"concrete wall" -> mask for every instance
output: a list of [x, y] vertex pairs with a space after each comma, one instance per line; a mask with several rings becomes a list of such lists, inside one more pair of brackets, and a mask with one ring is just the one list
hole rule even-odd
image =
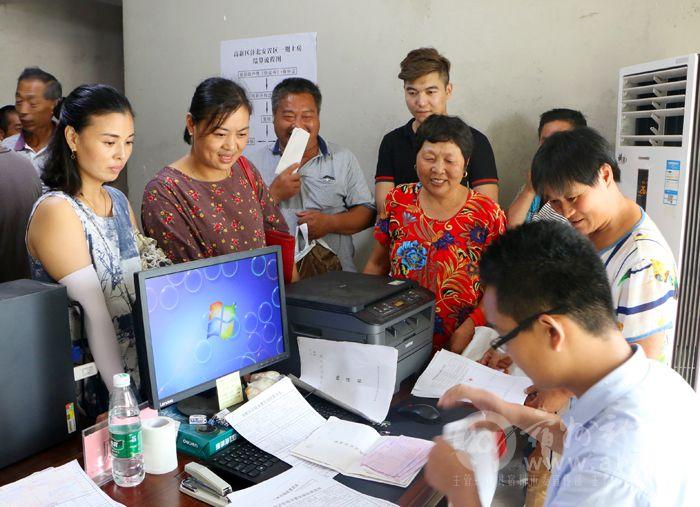
[[[458, 114], [486, 134], [493, 144], [501, 180], [501, 204], [508, 206], [536, 149], [536, 127], [539, 113], [556, 106], [579, 108], [587, 114], [590, 124], [614, 141], [618, 71], [621, 66], [700, 51], [700, 2], [684, 0], [667, 1], [631, 0], [576, 2], [572, 0], [353, 0], [236, 1], [124, 0], [125, 88], [137, 111], [137, 144], [129, 171], [130, 197], [138, 211], [143, 187], [158, 168], [182, 155], [186, 148], [181, 139], [184, 117], [193, 89], [202, 78], [220, 73], [219, 46], [221, 40], [310, 31], [318, 32], [318, 77], [324, 97], [321, 133], [328, 139], [346, 145], [358, 156], [369, 182], [373, 179], [377, 152], [383, 133], [408, 120], [400, 82], [396, 77], [400, 61], [411, 48], [428, 45], [438, 48], [452, 61], [454, 93], [448, 112]], [[360, 265], [370, 246], [370, 234], [360, 236]]]
[[[121, 6], [92, 0], [40, 0], [0, 1], [0, 105], [13, 104], [17, 77], [26, 66], [38, 66], [56, 76], [62, 84], [65, 96], [79, 84], [99, 82], [112, 85], [120, 90], [124, 90], [124, 71]], [[127, 185], [125, 177], [120, 177], [119, 186], [125, 190]]]

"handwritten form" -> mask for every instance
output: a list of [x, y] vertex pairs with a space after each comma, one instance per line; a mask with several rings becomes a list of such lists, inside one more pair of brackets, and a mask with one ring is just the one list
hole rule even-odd
[[295, 467], [262, 483], [229, 494], [228, 498], [231, 505], [254, 505], [262, 507], [270, 506], [281, 507], [326, 507], [330, 506], [349, 507], [391, 507], [396, 505], [389, 502], [360, 493], [328, 477], [320, 476], [308, 471]]
[[301, 381], [315, 389], [327, 399], [373, 422], [381, 422], [386, 418], [394, 391], [398, 358], [398, 351], [394, 347], [317, 339], [299, 336], [298, 341], [301, 364]]
[[418, 397], [439, 398], [450, 388], [459, 384], [464, 384], [492, 392], [507, 402], [522, 404], [526, 398], [525, 389], [533, 384], [529, 377], [509, 375], [480, 364], [463, 356], [441, 349], [433, 358], [424, 372], [418, 379], [411, 394]]
[[225, 416], [226, 421], [242, 436], [254, 445], [293, 466], [303, 466], [316, 468], [318, 473], [334, 476], [335, 472], [317, 467], [291, 456], [291, 450], [327, 421], [312, 408], [293, 385], [289, 378], [284, 378], [273, 385], [234, 411]]
[[0, 488], [0, 505], [7, 507], [42, 507], [46, 506], [57, 507], [124, 507], [123, 505], [114, 501], [101, 490], [87, 475], [79, 465], [77, 461], [73, 461], [59, 467], [52, 467], [33, 474], [25, 478]]

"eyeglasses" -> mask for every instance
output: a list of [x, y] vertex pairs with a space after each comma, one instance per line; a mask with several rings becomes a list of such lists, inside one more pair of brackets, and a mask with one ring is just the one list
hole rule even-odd
[[491, 341], [490, 346], [502, 353], [505, 353], [504, 345], [530, 326], [542, 315], [553, 315], [566, 313], [567, 309], [565, 306], [559, 306], [547, 311], [539, 312], [526, 318], [517, 324], [515, 328], [506, 334], [498, 337]]

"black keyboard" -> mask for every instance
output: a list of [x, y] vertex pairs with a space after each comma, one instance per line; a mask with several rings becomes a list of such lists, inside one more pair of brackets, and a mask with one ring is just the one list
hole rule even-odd
[[291, 468], [288, 464], [258, 448], [244, 439], [240, 437], [235, 442], [209, 458], [208, 464], [213, 468], [247, 482], [258, 483], [275, 476]]
[[[256, 484], [275, 476], [291, 468], [288, 464], [258, 448], [246, 440], [239, 436], [237, 440], [209, 458], [208, 465], [226, 475], [233, 476], [238, 479]], [[353, 422], [372, 424], [361, 417], [319, 397], [309, 393], [305, 398], [313, 408], [326, 419], [332, 416]]]
[[332, 416], [349, 421], [361, 423], [372, 424], [371, 422], [364, 419], [358, 415], [336, 405], [313, 394], [309, 394], [306, 399], [312, 407], [322, 416], [327, 419]]

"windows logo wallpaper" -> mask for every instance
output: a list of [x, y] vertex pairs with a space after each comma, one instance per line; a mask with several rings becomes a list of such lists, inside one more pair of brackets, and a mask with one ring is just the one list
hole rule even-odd
[[277, 259], [274, 253], [147, 279], [146, 292], [156, 380], [160, 399], [210, 381], [260, 361], [276, 356], [284, 351]]

